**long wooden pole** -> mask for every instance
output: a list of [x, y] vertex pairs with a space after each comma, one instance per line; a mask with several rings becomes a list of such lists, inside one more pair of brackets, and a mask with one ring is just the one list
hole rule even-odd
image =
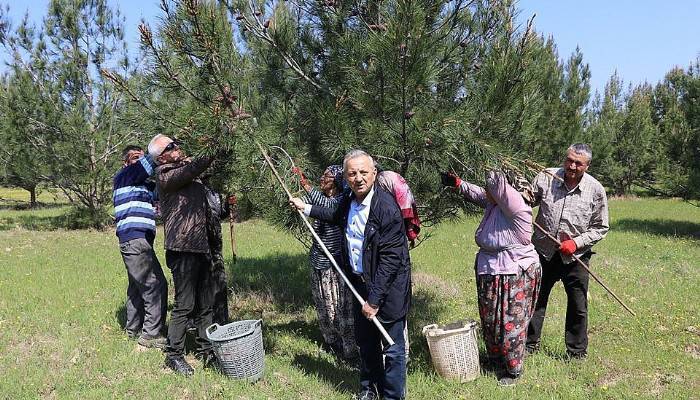
[[237, 199], [235, 195], [230, 195], [227, 199], [229, 206], [229, 211], [230, 233], [230, 241], [231, 245], [232, 253], [233, 264], [236, 264], [237, 258], [237, 252], [234, 231], [235, 217], [237, 210], [236, 211], [237, 203]]
[[[327, 257], [360, 304], [364, 305], [366, 302], [354, 287], [347, 277], [340, 268], [332, 255], [306, 218], [301, 210], [297, 209], [297, 212], [302, 220], [324, 252]], [[256, 143], [269, 167], [287, 195], [289, 200], [293, 198], [290, 192], [287, 188], [284, 182], [279, 175], [271, 160], [262, 146], [257, 141]], [[393, 340], [388, 333], [376, 317], [370, 318], [390, 346], [395, 344]]]
[[[618, 301], [620, 305], [631, 314], [636, 317], [636, 313], [629, 308], [599, 277], [591, 271], [588, 265], [584, 262], [576, 254], [572, 254], [573, 258], [593, 277], [595, 281], [599, 283], [612, 297]], [[561, 242], [542, 228], [537, 222], [533, 221], [533, 225], [537, 228], [543, 233], [550, 239], [560, 246], [561, 246]]]

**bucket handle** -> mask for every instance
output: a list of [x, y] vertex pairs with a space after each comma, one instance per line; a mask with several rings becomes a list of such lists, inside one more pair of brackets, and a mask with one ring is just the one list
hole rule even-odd
[[214, 332], [220, 328], [220, 326], [218, 323], [214, 323], [208, 327], [205, 331], [207, 336], [207, 339], [211, 341], [212, 339], [210, 334]]
[[[249, 326], [248, 330], [244, 332], [234, 336], [226, 339], [226, 341], [231, 340], [235, 340], [246, 336], [251, 334], [257, 327], [261, 325], [262, 321], [263, 320], [259, 319]], [[220, 324], [215, 323], [211, 325], [206, 329], [207, 338], [211, 341], [218, 340], [211, 338], [210, 333], [212, 333], [222, 326], [218, 325]]]
[[438, 324], [429, 324], [431, 325], [427, 325], [422, 328], [422, 334], [425, 336], [427, 332], [427, 331], [438, 328]]

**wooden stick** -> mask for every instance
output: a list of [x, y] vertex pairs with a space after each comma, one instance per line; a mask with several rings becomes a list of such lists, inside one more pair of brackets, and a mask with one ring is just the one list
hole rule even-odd
[[[631, 314], [636, 317], [636, 313], [631, 310], [611, 289], [607, 287], [605, 283], [595, 274], [592, 272], [586, 263], [581, 260], [576, 254], [572, 254], [573, 258], [593, 277], [595, 281], [599, 283], [604, 289], [618, 301], [620, 305]], [[561, 246], [561, 242], [542, 228], [539, 224], [533, 221], [533, 225], [537, 228], [543, 233], [550, 239], [560, 246]]]
[[[345, 274], [341, 270], [334, 258], [323, 242], [318, 236], [309, 222], [306, 218], [301, 210], [296, 209], [299, 215], [304, 222], [316, 241], [320, 246], [334, 267], [360, 304], [364, 305], [366, 302], [356, 290]], [[256, 143], [265, 159], [265, 160], [290, 200], [293, 198], [286, 186], [284, 182], [279, 175], [271, 160], [260, 143], [256, 142]], [[370, 318], [390, 346], [395, 344], [393, 340], [388, 333], [376, 317]]]
[[230, 195], [227, 199], [229, 206], [230, 235], [230, 238], [232, 253], [233, 264], [236, 264], [237, 258], [236, 242], [235, 240], [234, 231], [235, 217], [237, 202], [235, 195]]

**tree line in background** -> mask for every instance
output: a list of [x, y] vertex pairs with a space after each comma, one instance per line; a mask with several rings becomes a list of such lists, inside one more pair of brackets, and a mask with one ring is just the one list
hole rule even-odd
[[142, 23], [140, 55], [131, 58], [124, 40], [124, 18], [104, 0], [52, 0], [42, 25], [34, 27], [28, 20], [10, 21], [5, 7], [0, 15], [0, 40], [9, 61], [0, 83], [0, 172], [4, 183], [28, 189], [34, 202], [38, 184], [59, 188], [97, 227], [110, 221], [111, 177], [120, 165], [119, 150], [130, 142], [144, 145], [156, 132], [178, 137], [190, 153], [218, 155], [212, 180], [221, 192], [237, 193], [258, 213], [283, 224], [294, 216], [283, 207], [283, 198], [261, 160], [258, 143], [265, 145], [289, 178], [292, 161], [314, 177], [327, 165], [340, 162], [346, 150], [359, 146], [376, 156], [382, 167], [400, 172], [412, 184], [428, 225], [454, 214], [463, 204], [452, 194], [439, 191], [438, 171], [451, 169], [467, 179], [481, 181], [485, 170], [504, 166], [532, 177], [538, 165], [559, 166], [564, 149], [573, 142], [589, 142], [594, 150], [593, 172], [614, 194], [623, 195], [640, 186], [653, 194], [697, 199], [700, 195], [700, 59], [686, 69], [673, 68], [659, 84], [626, 85], [616, 74], [591, 100], [590, 70], [578, 48], [565, 62], [560, 60], [553, 38], [544, 38], [532, 28], [532, 20], [516, 26], [517, 5], [510, 1], [466, 0], [289, 0], [285, 1], [203, 0], [162, 1], [160, 20]]

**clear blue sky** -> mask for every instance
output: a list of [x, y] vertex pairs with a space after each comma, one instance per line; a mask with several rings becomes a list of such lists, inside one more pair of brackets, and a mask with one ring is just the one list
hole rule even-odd
[[[552, 35], [558, 47], [560, 57], [566, 59], [579, 46], [592, 71], [592, 89], [602, 91], [606, 82], [615, 70], [626, 83], [657, 82], [674, 66], [687, 67], [700, 53], [700, 0], [653, 1], [649, 0], [588, 0], [584, 1], [564, 0], [521, 0], [517, 6], [522, 10], [518, 20], [522, 24], [536, 12], [535, 29], [546, 36]], [[131, 48], [135, 49], [138, 44], [138, 23], [142, 17], [154, 25], [161, 13], [158, 0], [112, 0], [111, 4], [117, 4], [126, 18], [127, 37]], [[28, 9], [31, 19], [39, 22], [46, 11], [47, 0], [9, 0], [13, 20], [17, 22]], [[8, 4], [8, 0], [0, 0], [0, 4]]]
[[700, 53], [700, 0], [676, 0], [662, 1], [640, 0], [587, 0], [583, 1], [565, 0], [521, 0], [517, 6], [522, 10], [519, 19], [522, 24], [535, 13], [535, 29], [546, 36], [552, 35], [558, 47], [560, 58], [567, 59], [577, 46], [581, 49], [584, 59], [590, 66], [592, 77], [592, 89], [602, 91], [606, 83], [615, 70], [625, 83], [656, 82], [663, 79], [664, 75], [675, 66], [686, 68]]

